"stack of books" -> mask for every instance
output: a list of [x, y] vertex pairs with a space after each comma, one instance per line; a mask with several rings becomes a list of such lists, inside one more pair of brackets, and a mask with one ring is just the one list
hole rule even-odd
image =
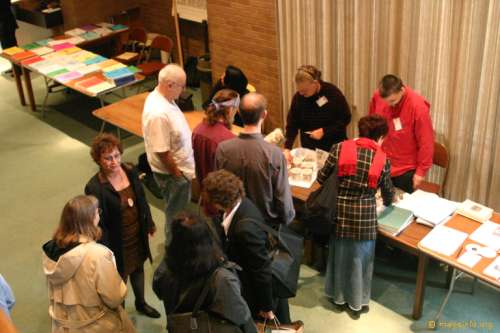
[[401, 233], [413, 220], [414, 216], [412, 212], [406, 209], [400, 208], [393, 205], [386, 208], [378, 217], [378, 224], [379, 228], [388, 232], [395, 236]]

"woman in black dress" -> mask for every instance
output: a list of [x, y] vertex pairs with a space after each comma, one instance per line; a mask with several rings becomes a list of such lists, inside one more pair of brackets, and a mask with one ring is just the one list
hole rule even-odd
[[97, 197], [102, 211], [100, 226], [103, 231], [101, 242], [113, 251], [116, 258], [118, 271], [126, 284], [129, 275], [135, 298], [135, 306], [138, 312], [142, 313], [149, 317], [160, 318], [160, 313], [146, 303], [144, 297], [144, 262], [148, 258], [152, 261], [148, 237], [153, 235], [156, 230], [144, 192], [137, 173], [132, 166], [121, 162], [122, 146], [118, 139], [110, 134], [101, 134], [94, 139], [91, 149], [91, 155], [93, 159], [99, 166], [100, 170], [90, 179], [85, 188], [85, 193]]

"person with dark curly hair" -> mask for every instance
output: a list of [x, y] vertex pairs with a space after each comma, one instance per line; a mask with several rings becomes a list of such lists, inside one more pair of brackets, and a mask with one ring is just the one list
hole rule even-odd
[[224, 248], [229, 260], [233, 261], [243, 268], [239, 273], [242, 284], [242, 295], [248, 304], [254, 318], [274, 319], [275, 314], [281, 323], [291, 323], [288, 300], [278, 298], [273, 295], [273, 281], [267, 233], [255, 222], [266, 223], [264, 217], [251, 200], [245, 197], [245, 192], [242, 181], [235, 175], [225, 169], [209, 173], [202, 183], [203, 192], [201, 197], [222, 212], [222, 239], [225, 239]]
[[99, 167], [99, 171], [90, 179], [85, 188], [85, 193], [93, 195], [99, 199], [99, 206], [102, 211], [100, 225], [103, 231], [102, 243], [110, 248], [114, 253], [116, 258], [118, 270], [126, 284], [129, 275], [135, 298], [135, 306], [138, 311], [149, 317], [160, 318], [160, 313], [146, 303], [144, 296], [144, 263], [147, 258], [152, 262], [151, 252], [149, 246], [149, 236], [154, 235], [156, 228], [151, 215], [150, 209], [136, 170], [130, 164], [122, 163], [121, 159], [123, 150], [120, 141], [113, 135], [105, 133], [97, 136], [93, 141], [91, 149], [91, 156]]

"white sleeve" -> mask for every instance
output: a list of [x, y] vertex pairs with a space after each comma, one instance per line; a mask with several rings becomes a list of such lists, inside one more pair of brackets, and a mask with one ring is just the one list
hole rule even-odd
[[145, 130], [147, 143], [150, 150], [157, 153], [166, 152], [171, 150], [171, 143], [170, 136], [171, 128], [170, 123], [167, 118], [161, 117], [155, 117], [147, 122]]

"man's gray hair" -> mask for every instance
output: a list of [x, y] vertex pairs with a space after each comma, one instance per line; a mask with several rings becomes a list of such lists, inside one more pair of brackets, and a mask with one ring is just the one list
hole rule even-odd
[[162, 70], [160, 70], [158, 77], [158, 82], [160, 83], [164, 83], [168, 81], [177, 83], [180, 79], [186, 76], [186, 75], [182, 67], [177, 64], [167, 64]]

